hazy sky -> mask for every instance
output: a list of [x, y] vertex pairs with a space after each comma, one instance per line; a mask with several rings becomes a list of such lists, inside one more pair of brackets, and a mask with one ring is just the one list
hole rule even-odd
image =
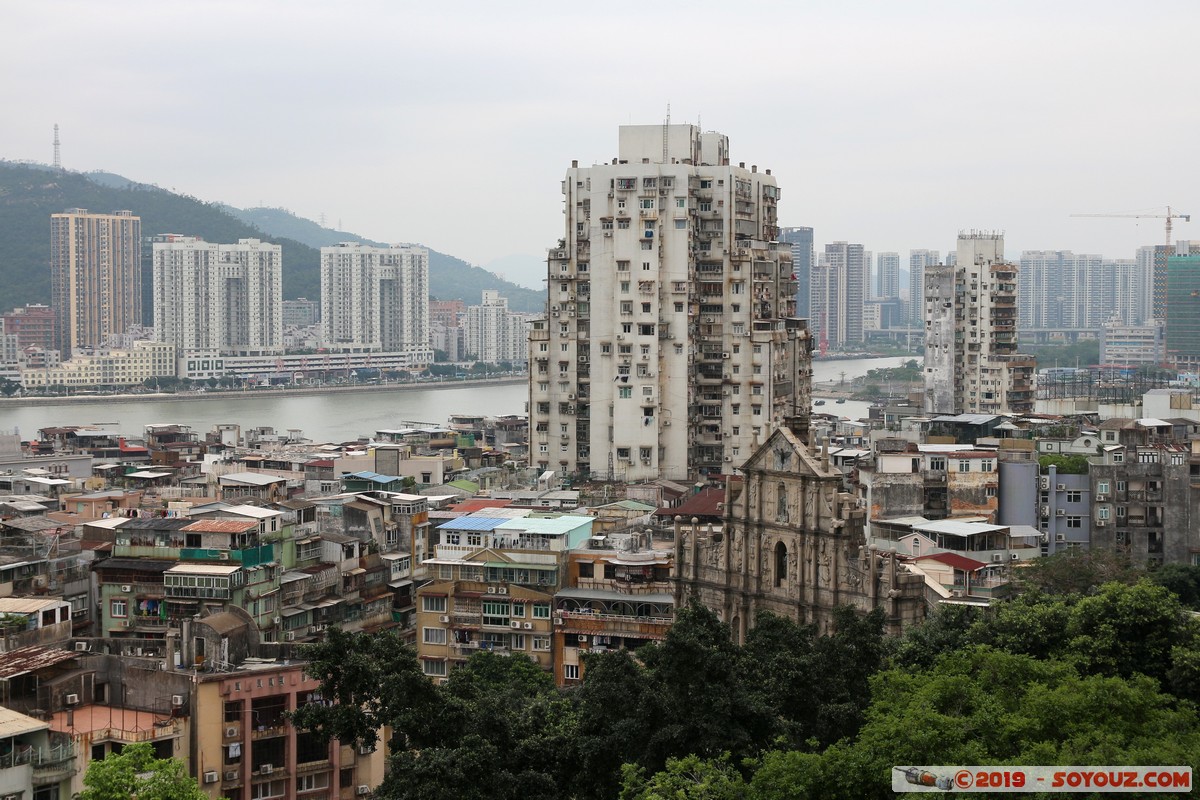
[[[1164, 237], [1161, 220], [1070, 219], [1071, 212], [1160, 212], [1166, 204], [1200, 215], [1197, 145], [1200, 125], [1195, 49], [1200, 3], [1145, 1], [736, 3], [732, 2], [345, 2], [9, 0], [0, 5], [0, 109], [0, 159], [52, 161], [52, 125], [60, 123], [64, 167], [83, 171], [101, 169], [236, 206], [275, 205], [379, 240], [420, 242], [482, 265], [516, 254], [539, 257], [562, 233], [560, 181], [571, 160], [603, 163], [616, 155], [618, 124], [660, 124], [670, 103], [672, 122], [696, 122], [729, 135], [733, 159], [772, 169], [782, 186], [781, 223], [813, 226], [817, 244], [847, 238], [873, 250], [950, 249], [959, 228], [1002, 229], [1011, 257], [1023, 249], [1070, 249], [1121, 258]], [[1200, 238], [1200, 217], [1176, 226], [1176, 238]], [[532, 275], [509, 264], [508, 278], [532, 284]]]

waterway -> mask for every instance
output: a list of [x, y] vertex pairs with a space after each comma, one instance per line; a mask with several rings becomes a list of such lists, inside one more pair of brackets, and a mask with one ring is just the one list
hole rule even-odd
[[[495, 415], [524, 414], [528, 391], [524, 380], [484, 385], [370, 387], [371, 391], [343, 391], [335, 393], [276, 394], [270, 393], [190, 395], [179, 399], [142, 399], [135, 396], [115, 402], [111, 399], [77, 400], [67, 403], [38, 399], [0, 406], [0, 431], [16, 431], [25, 439], [36, 438], [38, 430], [47, 427], [103, 423], [134, 438], [141, 438], [145, 424], [183, 424], [202, 434], [218, 424], [235, 423], [245, 429], [268, 426], [281, 433], [297, 428], [310, 440], [321, 442], [343, 442], [371, 435], [376, 431], [401, 427], [406, 421], [444, 424], [451, 413]], [[909, 356], [815, 362], [814, 382], [849, 381], [871, 369], [902, 365]], [[839, 404], [829, 395], [825, 405], [815, 410], [855, 418], [866, 417], [868, 403], [849, 401]]]

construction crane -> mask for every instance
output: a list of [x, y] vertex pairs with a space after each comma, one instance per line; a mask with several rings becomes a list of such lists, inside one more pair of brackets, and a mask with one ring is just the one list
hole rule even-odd
[[1165, 244], [1169, 249], [1172, 245], [1172, 232], [1173, 220], [1178, 219], [1189, 222], [1191, 218], [1190, 214], [1177, 213], [1168, 205], [1165, 214], [1116, 214], [1104, 213], [1072, 214], [1071, 217], [1105, 218], [1131, 218], [1140, 219], [1144, 218], [1159, 219], [1165, 219]]

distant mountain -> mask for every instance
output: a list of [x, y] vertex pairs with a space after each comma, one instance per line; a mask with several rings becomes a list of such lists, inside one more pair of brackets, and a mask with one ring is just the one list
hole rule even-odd
[[[258, 238], [282, 245], [284, 266], [283, 289], [285, 298], [319, 298], [319, 247], [343, 241], [369, 241], [353, 234], [330, 230], [279, 209], [237, 210], [219, 203], [209, 203], [106, 172], [84, 173], [54, 170], [50, 167], [0, 161], [0, 311], [28, 303], [50, 303], [49, 252], [49, 216], [75, 206], [100, 213], [128, 209], [141, 217], [143, 235], [170, 233], [195, 235], [211, 242], [234, 242], [242, 238]], [[496, 289], [507, 297], [513, 310], [535, 312], [544, 309], [544, 294], [519, 287], [456, 258], [430, 250], [430, 285], [432, 296], [478, 304], [483, 289]], [[144, 274], [144, 305], [149, 323], [151, 283], [147, 265]]]
[[[469, 305], [479, 304], [484, 289], [495, 289], [508, 299], [510, 310], [534, 313], [544, 310], [546, 297], [543, 291], [527, 289], [482, 268], [427, 247], [430, 253], [430, 295], [439, 299], [461, 299]], [[348, 241], [375, 246], [386, 246], [390, 243], [376, 242], [352, 233], [326, 228], [311, 220], [297, 216], [284, 209], [265, 208], [238, 209], [226, 206], [227, 212], [273, 236], [285, 236], [314, 248], [318, 248]]]

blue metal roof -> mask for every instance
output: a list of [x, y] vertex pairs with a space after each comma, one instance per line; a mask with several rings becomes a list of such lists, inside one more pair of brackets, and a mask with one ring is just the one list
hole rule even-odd
[[390, 476], [368, 471], [361, 471], [363, 472], [351, 473], [345, 477], [361, 479], [379, 483], [390, 483], [398, 480], [402, 480], [402, 476]]
[[445, 522], [437, 527], [437, 529], [455, 530], [490, 531], [504, 523], [512, 521], [511, 518], [502, 518], [486, 517], [466, 516]]

